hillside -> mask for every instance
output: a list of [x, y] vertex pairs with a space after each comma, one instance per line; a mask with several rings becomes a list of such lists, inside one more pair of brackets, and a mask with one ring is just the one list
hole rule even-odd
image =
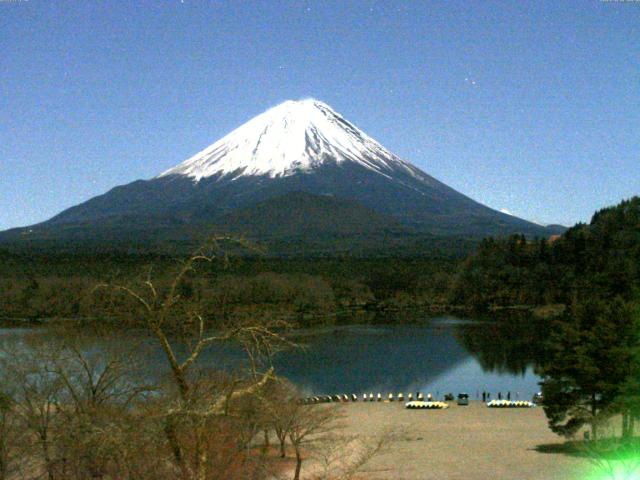
[[461, 267], [453, 294], [453, 301], [479, 307], [521, 305], [570, 304], [576, 299], [593, 297], [612, 298], [617, 295], [628, 301], [640, 293], [640, 197], [634, 197], [617, 205], [600, 210], [594, 214], [589, 224], [576, 224], [555, 241], [527, 241], [523, 236], [513, 236], [507, 239], [484, 239], [477, 252], [465, 261]]

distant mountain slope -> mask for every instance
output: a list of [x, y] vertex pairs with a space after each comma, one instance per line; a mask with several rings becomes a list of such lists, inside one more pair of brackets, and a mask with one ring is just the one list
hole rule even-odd
[[[46, 222], [29, 227], [0, 233], [0, 242], [88, 242], [100, 240], [104, 244], [114, 237], [119, 242], [190, 241], [195, 233], [214, 228], [245, 230], [256, 237], [267, 236], [271, 239], [303, 237], [313, 230], [315, 237], [359, 235], [363, 232], [379, 234], [386, 229], [386, 236], [420, 235], [427, 236], [497, 236], [515, 233], [546, 237], [563, 229], [545, 227], [493, 210], [470, 199], [394, 155], [323, 103], [313, 100], [285, 102], [256, 117], [186, 161], [150, 180], [141, 180], [122, 186], [62, 212]], [[292, 216], [296, 206], [304, 209], [295, 220]]]
[[329, 237], [363, 235], [391, 234], [407, 232], [397, 221], [358, 204], [329, 196], [320, 196], [302, 192], [292, 192], [281, 196], [273, 197], [245, 208], [236, 210], [220, 219], [218, 223], [220, 229], [224, 228], [229, 231], [263, 239], [287, 237], [293, 235], [309, 237]]

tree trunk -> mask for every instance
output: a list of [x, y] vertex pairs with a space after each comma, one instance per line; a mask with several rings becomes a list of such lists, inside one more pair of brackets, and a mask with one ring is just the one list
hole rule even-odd
[[293, 480], [298, 480], [300, 479], [300, 475], [302, 463], [302, 458], [298, 449], [297, 447], [296, 449], [296, 467]]
[[181, 472], [182, 478], [186, 480], [191, 477], [191, 473], [185, 461], [182, 449], [176, 431], [176, 427], [172, 418], [167, 416], [164, 428], [164, 432], [173, 455], [176, 464]]
[[43, 455], [45, 463], [45, 467], [47, 472], [47, 476], [48, 480], [54, 480], [53, 463], [50, 454], [49, 444], [48, 439], [46, 434], [40, 436], [42, 441], [41, 446], [43, 451]]
[[197, 480], [206, 480], [207, 468], [206, 470], [207, 459], [207, 455], [203, 448], [199, 446], [198, 458], [198, 462], [197, 475], [196, 473]]
[[592, 440], [595, 441], [597, 440], [597, 418], [596, 420], [597, 409], [596, 394], [592, 392], [591, 401], [591, 408], [592, 420], [591, 424], [592, 434]]
[[622, 416], [622, 438], [625, 439], [629, 438], [629, 427], [630, 421], [629, 414], [623, 411]]
[[5, 452], [3, 451], [0, 455], [0, 480], [4, 480], [7, 478], [7, 474], [8, 466], [4, 461], [5, 457]]
[[284, 438], [280, 438], [280, 454], [281, 458], [285, 458], [286, 456], [286, 437], [282, 437]]
[[269, 430], [264, 428], [263, 432], [264, 436], [264, 440], [263, 445], [261, 450], [263, 455], [264, 455], [268, 452], [270, 445], [270, 439]]

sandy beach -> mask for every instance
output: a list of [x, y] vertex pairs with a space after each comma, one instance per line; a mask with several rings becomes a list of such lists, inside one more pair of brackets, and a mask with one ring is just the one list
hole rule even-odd
[[367, 467], [363, 478], [372, 479], [469, 480], [584, 480], [593, 469], [587, 460], [558, 453], [549, 453], [553, 445], [562, 444], [565, 440], [549, 430], [542, 408], [518, 409], [492, 409], [477, 401], [472, 401], [469, 406], [458, 406], [452, 401], [448, 410], [407, 410], [402, 403], [367, 403], [361, 402], [344, 405], [346, 433], [372, 438], [386, 429], [401, 429], [403, 433], [387, 452], [373, 460]]

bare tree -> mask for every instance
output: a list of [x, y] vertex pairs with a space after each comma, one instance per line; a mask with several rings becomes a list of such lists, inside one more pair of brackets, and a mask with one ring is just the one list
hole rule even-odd
[[[50, 332], [45, 342], [55, 337], [61, 346], [59, 353], [51, 362], [50, 371], [58, 377], [64, 386], [66, 413], [72, 408], [75, 414], [91, 414], [103, 407], [127, 409], [136, 401], [152, 392], [154, 388], [150, 381], [144, 378], [142, 360], [144, 353], [139, 343], [129, 336], [127, 343], [112, 336], [111, 333], [85, 327], [81, 330], [67, 331], [63, 333], [56, 329]], [[97, 341], [100, 345], [93, 345]]]
[[[19, 423], [19, 419], [14, 410], [14, 400], [10, 394], [0, 391], [0, 480], [6, 480], [12, 477], [20, 468], [20, 458], [19, 451], [17, 447], [21, 441], [22, 433]], [[2, 387], [6, 387], [5, 383]]]
[[38, 458], [47, 478], [51, 480], [55, 478], [58, 459], [55, 454], [54, 440], [60, 419], [58, 415], [62, 388], [62, 384], [56, 376], [51, 373], [52, 360], [60, 353], [54, 344], [41, 345], [38, 355], [34, 355], [33, 345], [23, 344], [4, 345], [0, 357], [0, 371], [4, 385], [11, 385], [13, 410], [18, 417], [29, 441], [25, 442], [22, 454], [32, 459]]
[[123, 459], [132, 446], [130, 424], [138, 422], [133, 408], [154, 389], [140, 374], [140, 359], [144, 358], [137, 342], [130, 337], [128, 342], [116, 341], [109, 332], [84, 328], [79, 331], [72, 330], [62, 334], [56, 330], [51, 333], [61, 345], [59, 353], [51, 363], [49, 372], [62, 383], [58, 414], [64, 419], [57, 448], [64, 459], [65, 476], [82, 478], [88, 475], [92, 478], [103, 478], [111, 472], [122, 470], [124, 466]]
[[263, 405], [267, 412], [268, 416], [268, 425], [274, 431], [279, 443], [280, 458], [286, 458], [286, 442], [290, 432], [294, 424], [298, 408], [298, 403], [300, 396], [299, 392], [293, 384], [282, 378], [277, 378], [277, 380], [270, 383], [263, 393]]
[[[166, 290], [157, 289], [149, 275], [141, 286], [113, 285], [100, 285], [133, 299], [140, 309], [143, 324], [156, 339], [163, 351], [177, 392], [177, 400], [166, 410], [164, 431], [182, 478], [200, 480], [205, 478], [209, 456], [203, 437], [195, 432], [203, 432], [202, 426], [210, 423], [212, 417], [223, 415], [228, 409], [229, 403], [241, 397], [255, 395], [274, 377], [272, 367], [260, 372], [255, 364], [250, 381], [239, 384], [224, 395], [211, 395], [211, 390], [203, 396], [199, 394], [192, 370], [203, 351], [212, 344], [237, 339], [249, 340], [254, 346], [248, 350], [254, 352], [271, 351], [274, 344], [286, 343], [286, 339], [273, 329], [273, 325], [247, 321], [222, 325], [214, 331], [206, 329], [205, 316], [200, 304], [187, 298], [184, 294], [185, 283], [199, 264], [209, 264], [215, 261], [228, 261], [221, 245], [227, 241], [232, 241], [244, 247], [246, 243], [225, 237], [219, 237], [211, 240], [208, 246], [199, 250], [182, 264]], [[172, 336], [179, 336], [186, 348], [186, 354], [182, 355], [171, 340]], [[192, 425], [186, 431], [196, 435], [188, 440], [185, 435], [185, 425]]]
[[339, 479], [347, 480], [353, 478], [375, 457], [386, 451], [398, 436], [398, 432], [389, 430], [365, 443], [356, 437], [347, 435], [341, 432], [342, 426], [340, 422], [341, 414], [340, 407], [321, 405], [305, 405], [300, 401], [301, 395], [294, 385], [280, 378], [269, 387], [262, 403], [269, 413], [270, 423], [280, 443], [280, 455], [283, 459], [286, 455], [286, 440], [289, 439], [296, 455], [296, 467], [294, 473], [294, 479], [300, 478], [303, 460], [307, 457], [314, 460], [313, 478], [320, 480]]
[[303, 462], [305, 449], [326, 439], [326, 436], [338, 428], [337, 421], [340, 416], [339, 411], [339, 407], [320, 405], [321, 406], [308, 406], [297, 402], [291, 412], [290, 424], [288, 429], [290, 441], [295, 453], [296, 461], [296, 465], [293, 480], [299, 480]]
[[3, 386], [10, 386], [12, 406], [11, 411], [18, 419], [24, 435], [20, 453], [32, 475], [37, 477], [39, 469], [48, 479], [101, 478], [123, 466], [123, 459], [129, 459], [135, 431], [128, 426], [137, 422], [132, 403], [148, 392], [148, 387], [131, 373], [135, 370], [134, 346], [110, 348], [86, 344], [87, 336], [68, 328], [64, 330], [54, 329], [47, 334], [40, 332], [27, 336], [23, 342], [4, 346], [0, 355], [0, 370]]
[[333, 434], [326, 437], [315, 447], [314, 456], [319, 465], [320, 472], [313, 477], [317, 480], [350, 480], [360, 473], [374, 458], [387, 451], [390, 446], [398, 436], [398, 432], [388, 430], [375, 438], [371, 438], [366, 442], [356, 436], [349, 436], [341, 434]]
[[[291, 326], [288, 322], [275, 318], [264, 317], [257, 320], [258, 324], [264, 328], [259, 332], [254, 329], [240, 330], [238, 340], [244, 351], [247, 359], [250, 378], [255, 382], [259, 382], [264, 371], [273, 370], [273, 360], [276, 354], [286, 349], [299, 348], [299, 346], [285, 337], [282, 332], [288, 330]], [[285, 389], [278, 387], [283, 385], [283, 379], [273, 378], [258, 391], [256, 398], [263, 406], [275, 397], [285, 396], [281, 398], [275, 398], [279, 402], [290, 400]], [[259, 408], [257, 413], [261, 414], [260, 421], [264, 436], [263, 453], [266, 453], [269, 447], [269, 431], [274, 424], [265, 416], [265, 408]], [[281, 444], [281, 452], [284, 448], [283, 445], [282, 432], [275, 431]], [[256, 323], [254, 318], [249, 322]], [[273, 333], [277, 330], [278, 334]]]

